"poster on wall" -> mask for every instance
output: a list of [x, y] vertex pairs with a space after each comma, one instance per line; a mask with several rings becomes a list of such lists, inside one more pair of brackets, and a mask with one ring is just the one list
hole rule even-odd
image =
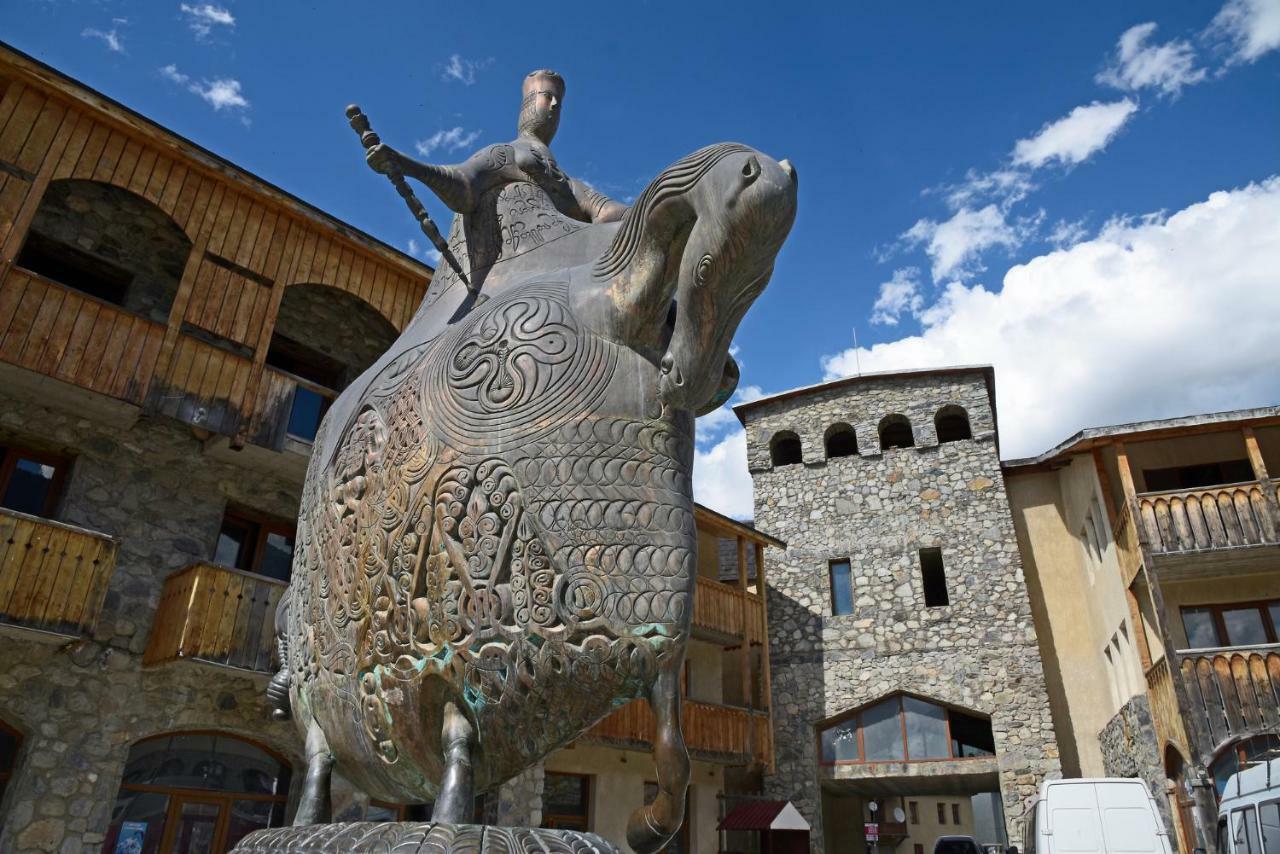
[[121, 826], [113, 854], [142, 854], [144, 842], [146, 836], [147, 822], [125, 821]]

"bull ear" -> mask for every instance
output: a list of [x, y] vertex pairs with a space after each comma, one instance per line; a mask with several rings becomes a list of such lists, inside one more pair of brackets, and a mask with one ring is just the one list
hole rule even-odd
[[704, 415], [718, 408], [728, 401], [736, 389], [740, 378], [740, 370], [733, 356], [726, 356], [722, 377], [714, 395], [706, 405], [697, 411], [698, 416]]

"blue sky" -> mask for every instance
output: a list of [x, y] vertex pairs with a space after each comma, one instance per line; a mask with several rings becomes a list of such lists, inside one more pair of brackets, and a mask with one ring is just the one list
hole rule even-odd
[[[480, 145], [513, 137], [521, 77], [535, 67], [555, 67], [569, 83], [556, 152], [563, 169], [626, 201], [665, 165], [703, 144], [734, 139], [793, 162], [800, 173], [800, 212], [770, 287], [741, 325], [735, 346], [744, 371], [741, 396], [770, 393], [852, 372], [991, 361], [996, 367], [1004, 456], [1033, 455], [1081, 426], [1280, 402], [1274, 343], [1280, 324], [1280, 100], [1280, 1], [976, 4], [557, 3], [540, 10], [502, 4], [157, 2], [114, 0], [9, 0], [4, 40], [381, 239], [424, 257], [415, 224], [384, 180], [366, 169], [342, 108], [358, 101], [386, 142], [439, 163], [460, 159]], [[699, 498], [737, 516], [751, 514], [741, 432], [726, 409], [700, 421]], [[428, 200], [437, 222], [448, 223], [443, 206]]]

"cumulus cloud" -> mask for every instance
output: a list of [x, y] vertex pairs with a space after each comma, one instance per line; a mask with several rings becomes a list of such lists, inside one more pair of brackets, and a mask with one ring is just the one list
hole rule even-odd
[[415, 147], [418, 153], [425, 157], [429, 157], [435, 151], [439, 149], [452, 152], [469, 147], [476, 141], [480, 134], [479, 130], [467, 131], [460, 127], [454, 127], [447, 130], [439, 130], [426, 139], [417, 141]]
[[441, 78], [446, 81], [453, 80], [468, 86], [475, 84], [477, 72], [488, 66], [493, 60], [489, 59], [475, 61], [465, 59], [456, 53], [451, 55], [441, 70]]
[[1267, 53], [1280, 47], [1280, 3], [1275, 0], [1228, 0], [1209, 25], [1205, 35], [1225, 41], [1230, 51], [1229, 64], [1251, 63]]
[[1075, 108], [1066, 116], [1056, 121], [1045, 124], [1034, 136], [1017, 141], [1011, 157], [1015, 164], [1038, 168], [1053, 163], [1069, 166], [1078, 164], [1105, 147], [1137, 110], [1137, 105], [1128, 98], [1109, 103], [1096, 102]]
[[1095, 76], [1096, 82], [1126, 91], [1135, 91], [1149, 87], [1166, 96], [1176, 97], [1183, 87], [1201, 82], [1206, 76], [1205, 69], [1196, 67], [1196, 53], [1190, 43], [1184, 40], [1175, 40], [1160, 44], [1150, 44], [1149, 40], [1157, 28], [1157, 23], [1149, 22], [1131, 27], [1120, 36], [1115, 54], [1104, 69]]
[[1033, 456], [1085, 426], [1276, 403], [1280, 396], [1280, 376], [1268, 354], [1274, 352], [1280, 287], [1280, 175], [1258, 184], [1217, 193], [1166, 218], [1148, 217], [1108, 223], [1096, 237], [1010, 268], [999, 291], [953, 283], [921, 316], [921, 334], [823, 359], [827, 379], [853, 373], [858, 363], [862, 370], [896, 370], [968, 363], [993, 363], [997, 376], [1003, 456]]
[[923, 305], [923, 297], [920, 293], [919, 270], [915, 267], [907, 267], [895, 270], [890, 280], [880, 284], [877, 300], [874, 305], [871, 320], [872, 324], [896, 325], [904, 312], [915, 316]]
[[250, 107], [250, 102], [243, 96], [241, 82], [231, 78], [218, 78], [213, 80], [195, 81], [188, 75], [180, 71], [175, 64], [169, 64], [159, 69], [160, 75], [176, 84], [186, 87], [188, 91], [199, 96], [216, 110], [245, 111]]
[[179, 8], [190, 29], [195, 33], [197, 39], [203, 39], [209, 36], [212, 30], [216, 27], [234, 28], [236, 20], [229, 10], [211, 3], [207, 3], [196, 5], [189, 5], [183, 2]]
[[695, 500], [723, 514], [740, 519], [750, 519], [753, 514], [753, 487], [746, 465], [746, 450], [745, 433], [731, 409], [733, 405], [756, 400], [764, 396], [759, 386], [745, 386], [738, 389], [729, 403], [697, 419], [693, 485]]
[[122, 41], [119, 36], [117, 29], [113, 27], [110, 31], [104, 31], [93, 28], [86, 28], [82, 31], [81, 36], [87, 38], [93, 38], [101, 40], [110, 52], [125, 53]]
[[985, 269], [980, 262], [981, 253], [992, 247], [1000, 246], [1008, 250], [1016, 249], [1034, 231], [1039, 221], [1039, 216], [1010, 221], [1004, 212], [994, 203], [979, 209], [962, 208], [949, 219], [941, 222], [924, 218], [919, 220], [901, 236], [901, 242], [908, 246], [922, 246], [931, 260], [931, 275], [935, 282], [952, 279], [966, 279]]
[[1046, 235], [1046, 239], [1056, 248], [1060, 249], [1072, 247], [1086, 238], [1088, 233], [1084, 218], [1074, 221], [1058, 220]]
[[419, 243], [416, 239], [410, 238], [407, 243], [407, 248], [410, 255], [425, 261], [433, 266], [437, 266], [442, 259], [442, 254], [437, 250], [430, 246]]

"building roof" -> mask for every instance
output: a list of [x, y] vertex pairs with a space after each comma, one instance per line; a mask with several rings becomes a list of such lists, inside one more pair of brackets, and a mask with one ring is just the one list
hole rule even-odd
[[995, 415], [995, 391], [994, 370], [991, 365], [961, 365], [922, 369], [862, 373], [817, 384], [795, 388], [734, 406], [733, 410], [741, 423], [745, 424], [745, 413], [765, 405], [870, 381], [918, 377], [959, 375], [979, 372], [984, 375], [991, 400], [993, 419]]
[[695, 518], [704, 526], [711, 529], [718, 535], [728, 537], [742, 536], [743, 538], [769, 546], [785, 549], [788, 545], [779, 539], [756, 529], [753, 524], [741, 522], [719, 513], [703, 505], [695, 503]]
[[737, 830], [787, 830], [808, 831], [811, 827], [790, 801], [774, 800], [752, 800], [741, 804], [728, 813], [718, 824], [717, 829], [722, 831]]
[[52, 87], [64, 97], [70, 97], [83, 106], [122, 122], [136, 133], [141, 132], [154, 141], [161, 141], [187, 159], [224, 176], [236, 179], [262, 195], [276, 201], [329, 229], [368, 246], [379, 254], [392, 256], [398, 263], [411, 267], [429, 280], [435, 269], [399, 249], [336, 217], [134, 110], [106, 95], [0, 40], [0, 66], [9, 66]]
[[1271, 406], [1125, 423], [1084, 429], [1037, 456], [1006, 461], [1003, 466], [1006, 470], [1043, 465], [1068, 456], [1086, 452], [1119, 439], [1133, 439], [1145, 441], [1220, 431], [1227, 426], [1244, 426], [1271, 422], [1280, 423], [1280, 406]]

